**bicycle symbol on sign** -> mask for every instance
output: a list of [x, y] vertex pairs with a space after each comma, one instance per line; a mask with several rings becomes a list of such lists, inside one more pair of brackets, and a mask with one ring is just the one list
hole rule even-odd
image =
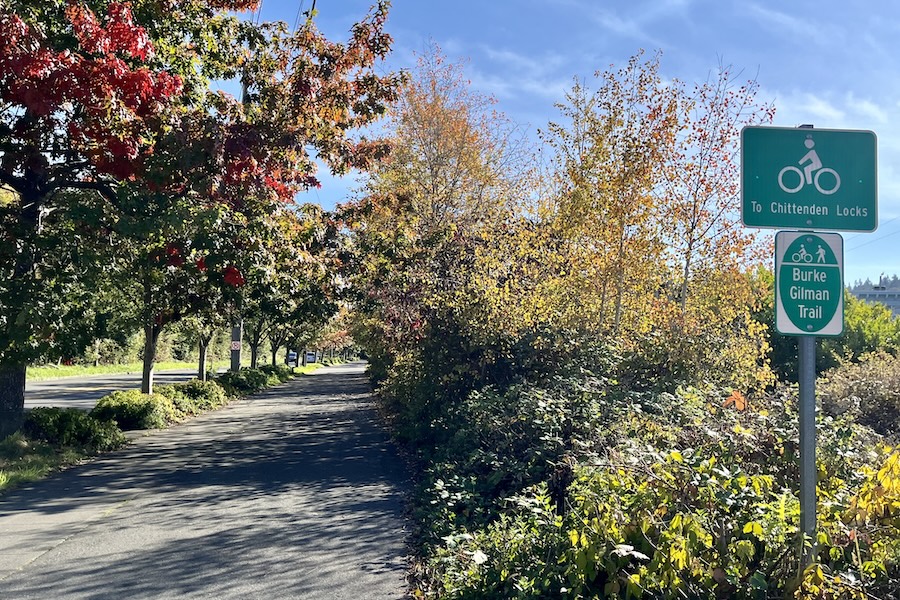
[[[840, 177], [836, 171], [830, 168], [823, 168], [823, 164], [814, 148], [815, 144], [810, 134], [803, 143], [809, 151], [797, 164], [803, 165], [808, 162], [802, 169], [795, 166], [786, 166], [778, 174], [778, 184], [785, 193], [795, 193], [800, 191], [804, 185], [813, 184], [817, 191], [824, 195], [830, 195], [838, 191], [841, 184]], [[794, 172], [800, 180], [793, 188], [785, 184], [784, 179], [785, 173]], [[820, 177], [826, 173], [832, 174], [834, 181], [833, 187], [829, 189], [824, 187], [820, 182]]]
[[[801, 243], [799, 251], [792, 254], [792, 262], [797, 263], [805, 262], [806, 263], [812, 263], [813, 261], [814, 255], [810, 253], [805, 249], [805, 245]], [[819, 245], [815, 255], [817, 263], [826, 263], [826, 253], [823, 247]]]

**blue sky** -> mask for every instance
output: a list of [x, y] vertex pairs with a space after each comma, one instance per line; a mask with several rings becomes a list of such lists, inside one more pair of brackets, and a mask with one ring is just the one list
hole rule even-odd
[[[773, 101], [777, 109], [774, 125], [792, 127], [802, 123], [813, 123], [817, 128], [873, 130], [878, 135], [879, 227], [874, 233], [845, 233], [845, 282], [868, 278], [876, 281], [881, 273], [900, 274], [900, 63], [900, 7], [882, 0], [793, 0], [789, 1], [663, 0], [394, 0], [387, 27], [396, 40], [393, 52], [384, 70], [409, 67], [432, 39], [452, 60], [467, 59], [467, 74], [476, 90], [497, 97], [499, 109], [533, 134], [559, 115], [553, 103], [559, 102], [576, 77], [591, 80], [595, 71], [622, 64], [640, 49], [662, 51], [662, 76], [690, 82], [701, 81], [723, 61], [761, 84], [760, 99]], [[370, 0], [317, 0], [318, 25], [331, 39], [345, 39], [350, 26], [368, 11]], [[264, 0], [260, 16], [265, 20], [283, 20], [293, 26], [299, 10], [308, 10], [312, 0]], [[329, 207], [345, 198], [353, 183], [322, 176], [323, 188], [310, 193], [310, 199]]]

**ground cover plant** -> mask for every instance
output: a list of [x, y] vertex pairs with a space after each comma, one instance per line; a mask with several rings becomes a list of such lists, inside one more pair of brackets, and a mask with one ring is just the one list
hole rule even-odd
[[121, 447], [127, 442], [122, 432], [112, 421], [100, 421], [76, 409], [46, 408], [35, 408], [28, 412], [21, 430], [0, 441], [0, 493], [24, 483], [35, 481], [63, 468], [77, 463], [90, 456]]
[[[422, 470], [415, 508], [420, 538], [420, 595], [440, 598], [898, 598], [900, 580], [900, 454], [850, 413], [818, 415], [819, 525], [817, 564], [804, 572], [800, 568], [796, 387], [784, 386], [751, 395], [713, 385], [675, 386], [670, 392], [624, 390], [613, 362], [609, 372], [590, 372], [582, 366], [566, 375], [520, 382], [505, 388], [487, 385], [455, 401], [443, 396], [440, 415], [431, 421], [435, 443], [416, 437], [416, 448]], [[416, 431], [400, 422], [408, 417], [393, 411], [397, 431]]]

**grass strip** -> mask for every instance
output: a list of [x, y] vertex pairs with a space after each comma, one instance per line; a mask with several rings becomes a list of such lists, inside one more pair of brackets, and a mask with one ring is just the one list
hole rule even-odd
[[0, 441], [0, 496], [12, 488], [39, 480], [54, 472], [75, 464], [88, 457], [88, 455], [71, 448], [60, 450], [46, 443], [29, 439], [20, 433], [16, 433]]
[[[31, 381], [37, 381], [57, 378], [87, 376], [102, 374], [115, 374], [142, 373], [143, 365], [139, 362], [130, 363], [94, 366], [90, 365], [55, 365], [29, 366], [26, 372], [26, 380]], [[166, 370], [197, 369], [196, 361], [186, 362], [171, 361], [157, 363], [154, 367], [154, 372]]]

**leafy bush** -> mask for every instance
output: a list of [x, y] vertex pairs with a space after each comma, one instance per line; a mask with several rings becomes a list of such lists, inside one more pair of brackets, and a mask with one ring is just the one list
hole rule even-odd
[[817, 387], [818, 396], [821, 400], [823, 409], [828, 414], [837, 415], [848, 413], [859, 422], [868, 426], [880, 434], [893, 438], [900, 434], [900, 359], [885, 353], [865, 355], [859, 363], [845, 363], [827, 372]]
[[242, 368], [239, 372], [235, 372], [229, 371], [218, 376], [215, 380], [219, 385], [223, 387], [227, 394], [232, 396], [250, 394], [255, 393], [269, 386], [280, 384], [280, 379], [274, 374], [270, 375], [261, 370], [257, 369]]
[[193, 401], [182, 393], [173, 385], [161, 385], [155, 387], [155, 393], [168, 399], [172, 403], [177, 421], [189, 416], [195, 416], [201, 412]]
[[277, 377], [279, 383], [285, 382], [293, 379], [293, 372], [292, 368], [282, 364], [276, 365], [271, 365], [269, 364], [260, 366], [259, 370], [269, 376], [273, 376]]
[[185, 397], [191, 400], [198, 410], [203, 411], [212, 410], [221, 406], [227, 403], [228, 398], [223, 387], [214, 381], [202, 381], [196, 379], [188, 381], [174, 384], [175, 390]]
[[[587, 410], [564, 409], [562, 386], [555, 402], [547, 392], [526, 391], [523, 396], [544, 401], [518, 405], [538, 422], [519, 424], [510, 411], [489, 400], [496, 418], [472, 424], [469, 452], [462, 443], [455, 445], [456, 460], [446, 456], [429, 471], [433, 482], [419, 499], [417, 515], [427, 532], [424, 571], [435, 598], [781, 598], [799, 588], [798, 597], [837, 597], [864, 588], [886, 599], [900, 580], [900, 508], [884, 492], [900, 495], [900, 454], [875, 456], [876, 439], [846, 417], [819, 416], [820, 567], [796, 581], [799, 508], [795, 462], [798, 441], [795, 388], [782, 388], [747, 405], [745, 398], [713, 389], [690, 389], [629, 399], [610, 394], [589, 393], [579, 401]], [[523, 483], [536, 482], [514, 494], [514, 484], [502, 488], [486, 486], [484, 448], [497, 446], [499, 455], [490, 458], [504, 474], [519, 464]], [[542, 471], [532, 457], [562, 456], [551, 440], [566, 430], [566, 419], [552, 416], [567, 413], [585, 421], [563, 446], [568, 459], [555, 461]], [[813, 589], [833, 591], [835, 596], [815, 596]], [[490, 502], [491, 494], [504, 491], [510, 495]], [[533, 454], [524, 449], [530, 436]], [[567, 381], [569, 400], [575, 388]]]
[[[381, 387], [383, 404], [390, 412], [395, 432], [408, 439], [425, 466], [413, 512], [423, 532], [420, 539], [422, 589], [434, 598], [761, 598], [786, 596], [818, 597], [816, 590], [830, 590], [836, 598], [859, 589], [879, 590], [885, 599], [900, 582], [900, 502], [888, 509], [872, 489], [887, 478], [878, 467], [879, 436], [854, 421], [854, 412], [818, 414], [820, 565], [797, 578], [799, 521], [797, 456], [799, 445], [796, 387], [782, 386], [747, 397], [737, 391], [708, 384], [660, 391], [662, 378], [645, 387], [636, 384], [627, 359], [621, 363], [613, 351], [591, 345], [591, 360], [574, 359], [543, 379], [482, 386], [456, 397], [446, 391], [465, 389], [452, 383], [442, 388], [421, 355], [398, 355]], [[867, 502], [881, 510], [879, 518], [867, 507], [858, 526], [848, 525], [852, 507]], [[895, 522], [894, 528], [884, 528], [886, 514]], [[863, 541], [847, 542], [858, 533]]]
[[143, 394], [137, 390], [115, 391], [101, 398], [89, 415], [100, 420], [114, 420], [122, 430], [147, 429], [162, 428], [179, 420], [179, 415], [173, 400], [162, 394]]
[[77, 409], [39, 407], [28, 411], [21, 431], [30, 438], [45, 442], [56, 448], [73, 447], [90, 454], [114, 449], [123, 445], [127, 439], [112, 420], [99, 420]]

